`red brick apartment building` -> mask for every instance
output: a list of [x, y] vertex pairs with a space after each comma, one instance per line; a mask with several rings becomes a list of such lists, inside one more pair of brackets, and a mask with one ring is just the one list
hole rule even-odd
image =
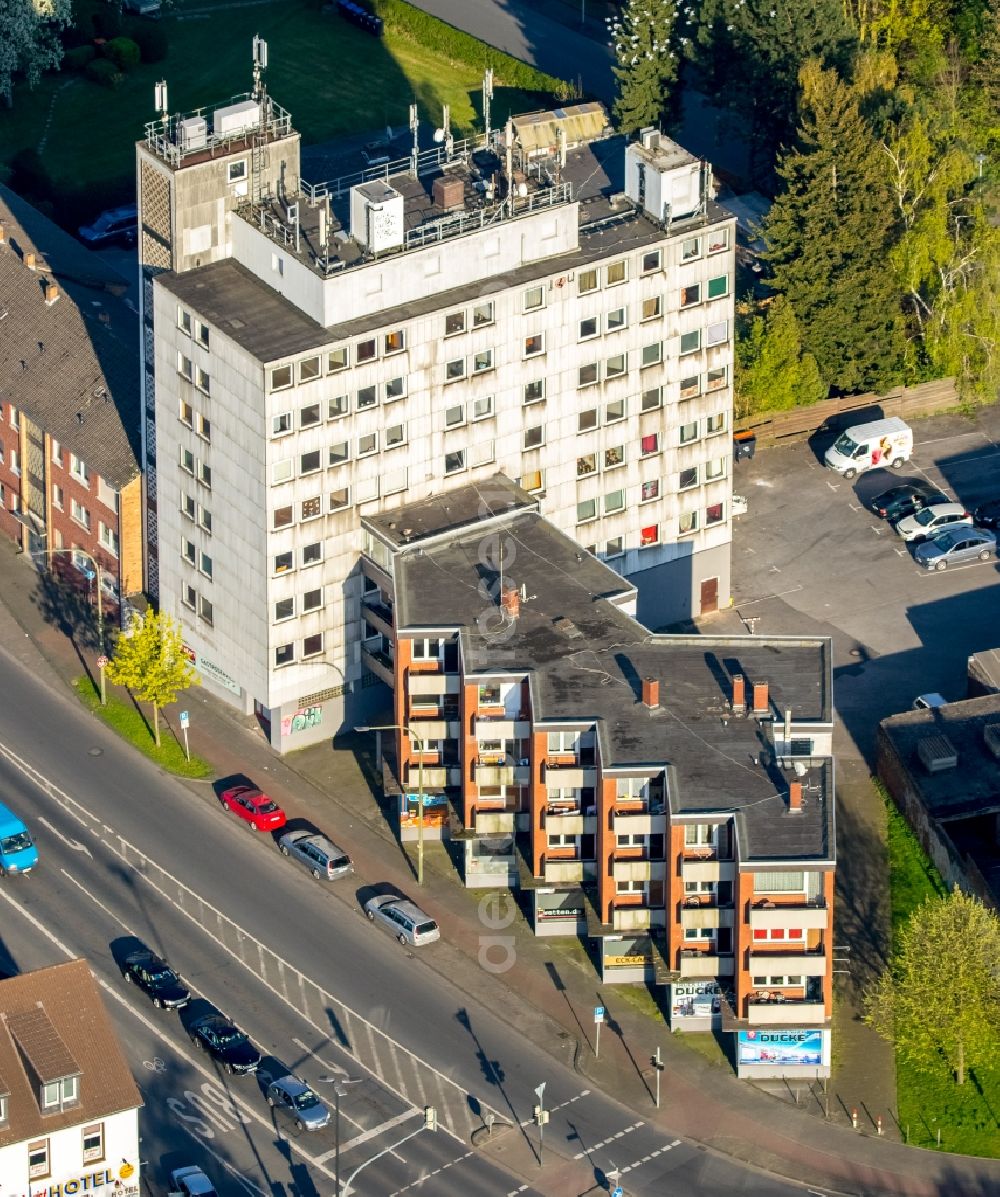
[[825, 638], [652, 634], [634, 619], [635, 588], [541, 516], [536, 501], [501, 474], [493, 479], [363, 520], [364, 664], [392, 687], [397, 733], [396, 756], [404, 834], [415, 824], [418, 787], [431, 796], [426, 828], [463, 842], [465, 885], [518, 888], [536, 934], [588, 937], [604, 982], [651, 982], [667, 986], [671, 1025], [683, 1029], [717, 1028], [734, 1033], [740, 1076], [823, 1074], [829, 1070], [835, 837], [831, 647]]
[[61, 573], [75, 569], [96, 588], [95, 560], [99, 565], [105, 605], [113, 609], [120, 598], [143, 590], [142, 485], [138, 461], [139, 411], [138, 321], [121, 297], [126, 287], [119, 274], [13, 193], [0, 186], [0, 529], [31, 553], [40, 569], [49, 559]]

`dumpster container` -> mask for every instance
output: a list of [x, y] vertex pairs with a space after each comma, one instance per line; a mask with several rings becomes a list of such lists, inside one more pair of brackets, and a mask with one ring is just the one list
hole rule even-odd
[[733, 439], [733, 451], [734, 461], [745, 459], [751, 459], [755, 456], [756, 448], [756, 435], [752, 432], [735, 432]]

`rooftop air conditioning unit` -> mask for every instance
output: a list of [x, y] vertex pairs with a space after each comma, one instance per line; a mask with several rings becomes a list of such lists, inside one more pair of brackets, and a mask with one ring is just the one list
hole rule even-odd
[[236, 135], [244, 131], [259, 128], [261, 121], [260, 103], [253, 100], [247, 100], [217, 109], [213, 115], [213, 131], [216, 137]]
[[404, 201], [402, 195], [384, 182], [377, 180], [351, 188], [351, 235], [359, 244], [376, 253], [401, 247], [404, 240]]
[[995, 758], [1000, 759], [1000, 723], [994, 722], [983, 725], [983, 736], [986, 747]]
[[181, 149], [185, 151], [198, 150], [207, 146], [208, 136], [208, 123], [204, 117], [193, 117], [179, 121], [177, 127], [177, 140]]
[[928, 772], [934, 774], [952, 769], [957, 766], [958, 758], [957, 752], [947, 737], [939, 733], [934, 733], [922, 737], [917, 744], [917, 753], [921, 761]]

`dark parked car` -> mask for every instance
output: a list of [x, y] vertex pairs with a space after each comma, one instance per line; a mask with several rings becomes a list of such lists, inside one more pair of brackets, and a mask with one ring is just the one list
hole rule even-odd
[[253, 1045], [246, 1034], [240, 1030], [227, 1018], [220, 1014], [206, 1014], [189, 1024], [187, 1029], [193, 1043], [223, 1065], [231, 1073], [255, 1073], [261, 1059], [261, 1054]]
[[122, 974], [128, 983], [136, 985], [151, 998], [156, 1007], [177, 1009], [187, 1005], [191, 994], [171, 967], [147, 948], [129, 953], [122, 965]]
[[891, 522], [898, 520], [912, 514], [922, 507], [949, 501], [946, 495], [929, 483], [914, 481], [897, 485], [875, 496], [870, 503], [871, 510], [877, 515]]
[[974, 509], [973, 518], [976, 525], [994, 530], [1000, 528], [1000, 498], [980, 504]]
[[138, 218], [137, 207], [133, 204], [102, 212], [91, 225], [78, 228], [78, 236], [92, 249], [99, 249], [117, 245], [130, 247], [136, 244], [138, 232]]

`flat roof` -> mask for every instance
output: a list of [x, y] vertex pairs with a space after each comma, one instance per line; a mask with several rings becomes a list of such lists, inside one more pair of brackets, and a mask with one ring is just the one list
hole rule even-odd
[[[588, 143], [568, 152], [560, 177], [571, 186], [579, 223], [579, 248], [412, 301], [325, 328], [231, 258], [178, 274], [168, 272], [157, 276], [156, 282], [264, 364], [399, 324], [421, 316], [523, 286], [559, 271], [567, 273], [596, 261], [658, 243], [669, 234], [624, 198], [624, 137], [612, 136]], [[414, 177], [407, 174], [390, 175], [387, 183], [404, 198], [404, 227], [411, 231], [447, 215], [433, 201], [433, 183], [441, 171]], [[332, 197], [330, 259], [358, 269], [366, 264], [359, 246], [348, 238], [350, 193], [346, 189], [340, 197]], [[466, 210], [473, 212], [486, 204], [475, 184], [499, 166], [499, 159], [488, 149], [474, 152], [469, 164], [453, 163], [444, 173], [463, 180]], [[320, 250], [320, 207], [299, 195], [299, 251], [282, 239], [282, 250], [316, 270], [315, 259]], [[677, 222], [673, 236], [688, 236], [692, 230], [735, 219], [711, 200], [703, 214]], [[284, 206], [271, 199], [264, 208], [272, 217], [284, 219]], [[249, 207], [234, 214], [259, 228], [259, 219]], [[516, 217], [501, 222], [515, 234]], [[541, 185], [533, 176], [527, 185], [536, 193]], [[460, 238], [453, 238], [454, 252], [460, 253]], [[380, 179], [366, 185], [386, 185]]]
[[[909, 778], [929, 814], [940, 823], [1000, 812], [1000, 763], [987, 747], [984, 737], [984, 726], [995, 725], [1000, 736], [1000, 694], [989, 695], [955, 702], [930, 710], [906, 711], [883, 720], [879, 728], [908, 770]], [[927, 772], [918, 755], [918, 745], [925, 738], [944, 735], [957, 753], [957, 767], [934, 773]]]
[[[623, 609], [633, 600], [635, 587], [524, 503], [503, 514], [505, 486], [496, 481], [497, 501], [486, 506], [479, 520], [470, 520], [485, 487], [461, 487], [432, 501], [434, 536], [412, 536], [394, 555], [397, 631], [458, 628], [466, 674], [528, 675], [535, 723], [596, 724], [606, 768], [666, 768], [668, 799], [676, 816], [736, 812], [743, 860], [834, 859], [832, 764], [811, 767], [803, 778], [803, 810], [790, 813], [786, 795], [796, 775], [777, 766], [766, 721], [731, 713], [731, 678], [740, 672], [751, 684], [767, 681], [772, 713], [777, 720], [790, 708], [796, 722], [831, 722], [831, 653], [829, 639], [746, 636], [657, 635], [648, 631]], [[379, 532], [392, 519], [399, 529], [419, 527], [429, 504], [410, 504], [362, 523]], [[519, 617], [506, 620], [494, 597], [501, 582], [496, 562], [503, 557], [503, 583], [523, 591]], [[659, 681], [659, 705], [651, 710], [642, 701], [643, 678]], [[460, 517], [450, 535], [443, 528], [446, 505]]]

